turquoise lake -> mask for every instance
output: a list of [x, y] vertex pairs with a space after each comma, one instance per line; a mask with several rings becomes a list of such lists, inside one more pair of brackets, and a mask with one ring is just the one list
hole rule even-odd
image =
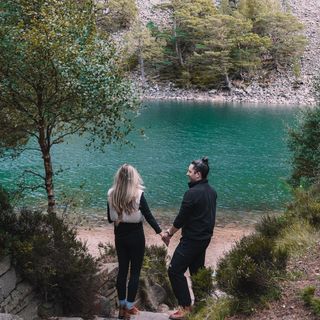
[[[78, 208], [91, 211], [106, 208], [106, 192], [112, 183], [113, 176], [118, 167], [125, 162], [132, 164], [139, 170], [146, 186], [145, 194], [151, 208], [169, 215], [176, 213], [187, 186], [186, 170], [191, 160], [199, 158], [205, 155], [209, 157], [210, 168], [209, 181], [217, 189], [219, 209], [240, 214], [248, 212], [273, 211], [281, 210], [290, 198], [290, 192], [286, 182], [290, 172], [290, 156], [286, 143], [288, 125], [292, 125], [297, 112], [297, 108], [228, 104], [221, 104], [174, 102], [151, 102], [145, 104], [139, 115], [135, 119], [136, 129], [143, 128], [145, 133], [141, 136], [137, 131], [130, 134], [129, 138], [135, 146], [110, 145], [106, 147], [105, 153], [85, 148], [85, 138], [71, 137], [66, 143], [53, 147], [53, 162], [55, 171], [63, 168], [63, 172], [55, 177], [55, 186], [58, 203], [63, 203], [65, 199], [72, 199]], [[23, 170], [27, 169], [42, 172], [42, 160], [38, 153], [28, 151], [15, 160], [0, 161], [0, 183], [5, 187], [13, 189], [21, 177]], [[23, 203], [33, 204], [46, 201], [45, 195], [39, 191], [30, 191], [25, 196]], [[26, 183], [37, 183], [34, 177], [26, 176]]]

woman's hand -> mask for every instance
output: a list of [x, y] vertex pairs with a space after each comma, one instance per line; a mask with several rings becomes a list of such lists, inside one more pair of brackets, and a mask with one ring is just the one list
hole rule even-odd
[[167, 248], [170, 242], [170, 238], [172, 238], [168, 235], [167, 231], [165, 232], [162, 231], [159, 235], [160, 235], [162, 240], [165, 244], [167, 246]]

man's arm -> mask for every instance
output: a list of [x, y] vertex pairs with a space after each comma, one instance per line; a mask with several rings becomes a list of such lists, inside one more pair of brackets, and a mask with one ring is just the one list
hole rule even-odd
[[164, 232], [164, 237], [161, 238], [168, 247], [171, 238], [180, 228], [184, 226], [184, 225], [188, 220], [188, 218], [192, 211], [192, 205], [193, 203], [192, 198], [190, 192], [185, 192], [184, 197], [180, 208], [179, 213], [175, 219], [172, 226]]
[[173, 227], [177, 229], [179, 229], [183, 227], [188, 221], [190, 216], [192, 213], [193, 206], [194, 200], [190, 191], [186, 191], [184, 195], [180, 208], [179, 212], [175, 219], [173, 223]]

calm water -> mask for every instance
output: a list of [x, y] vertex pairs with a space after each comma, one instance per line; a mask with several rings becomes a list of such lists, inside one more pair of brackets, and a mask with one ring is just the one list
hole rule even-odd
[[[113, 174], [122, 163], [127, 162], [137, 167], [145, 182], [147, 200], [152, 208], [165, 212], [175, 212], [179, 206], [183, 194], [187, 187], [186, 169], [190, 161], [205, 155], [209, 157], [211, 168], [209, 179], [218, 192], [218, 204], [220, 209], [238, 212], [281, 209], [290, 196], [285, 180], [289, 174], [289, 155], [286, 145], [286, 126], [292, 123], [296, 110], [287, 108], [262, 107], [220, 104], [161, 102], [147, 104], [136, 119], [136, 128], [145, 128], [145, 135], [131, 134], [130, 138], [136, 147], [124, 146], [108, 146], [105, 153], [86, 149], [84, 138], [72, 137], [65, 144], [56, 146], [53, 150], [53, 158], [55, 170], [65, 170], [55, 178], [55, 184], [58, 200], [71, 199], [82, 209], [105, 208], [105, 193], [112, 182]], [[20, 179], [20, 175], [24, 169], [42, 170], [42, 162], [38, 155], [29, 152], [14, 161], [8, 160], [0, 162], [0, 183], [12, 189]], [[45, 199], [42, 192], [28, 192], [24, 201], [31, 204]], [[26, 176], [27, 183], [36, 182], [36, 179]]]

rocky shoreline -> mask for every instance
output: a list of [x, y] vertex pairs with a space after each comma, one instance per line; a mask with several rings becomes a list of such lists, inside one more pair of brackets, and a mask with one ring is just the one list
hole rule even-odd
[[[132, 78], [143, 100], [175, 100], [188, 101], [186, 100], [213, 102], [228, 102], [278, 105], [299, 106], [315, 106], [317, 103], [313, 85], [316, 78], [320, 73], [320, 62], [318, 58], [320, 55], [320, 17], [318, 13], [320, 12], [320, 1], [316, 0], [305, 1], [297, 0], [286, 0], [287, 9], [301, 21], [305, 26], [304, 33], [308, 41], [304, 55], [301, 60], [301, 74], [297, 79], [291, 71], [281, 72], [274, 72], [267, 85], [254, 81], [248, 86], [239, 85], [233, 88], [232, 92], [226, 92], [214, 90], [207, 91], [195, 90], [187, 90], [175, 87], [173, 83], [165, 83], [156, 81], [149, 79], [143, 86], [138, 75], [133, 73]], [[158, 10], [155, 10], [155, 6], [165, 3], [165, 0], [137, 0], [141, 22], [146, 23], [151, 20], [160, 25], [168, 23], [168, 14], [163, 11], [160, 15]]]

